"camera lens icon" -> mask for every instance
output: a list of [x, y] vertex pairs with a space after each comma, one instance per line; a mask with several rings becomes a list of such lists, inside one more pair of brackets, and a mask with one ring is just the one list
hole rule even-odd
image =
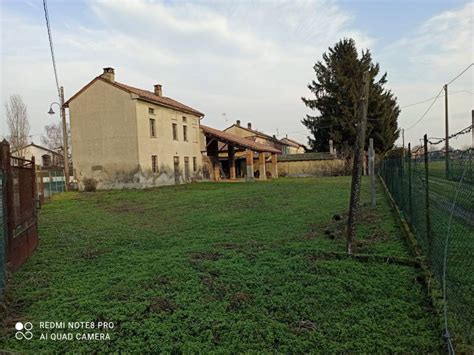
[[28, 340], [32, 339], [33, 335], [31, 331], [33, 327], [32, 323], [30, 322], [23, 323], [18, 321], [15, 325], [15, 329], [18, 331], [15, 334], [15, 339], [20, 340], [24, 339]]

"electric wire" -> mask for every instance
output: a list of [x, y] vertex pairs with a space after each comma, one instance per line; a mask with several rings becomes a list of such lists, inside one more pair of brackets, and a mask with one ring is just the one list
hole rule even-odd
[[44, 10], [47, 29], [49, 41], [50, 49], [52, 60], [53, 68], [55, 79], [56, 87], [58, 92], [58, 96], [60, 96], [60, 90], [58, 77], [56, 63], [55, 59], [53, 43], [51, 30], [47, 5], [47, 1], [43, 0], [43, 6]]

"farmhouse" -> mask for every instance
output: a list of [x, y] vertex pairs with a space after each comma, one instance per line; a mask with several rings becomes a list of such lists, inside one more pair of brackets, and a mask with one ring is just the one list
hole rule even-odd
[[283, 154], [302, 154], [306, 152], [306, 147], [302, 144], [292, 139], [288, 138], [288, 136], [284, 137], [280, 141], [286, 145], [283, 150]]
[[218, 181], [224, 178], [232, 180], [245, 177], [247, 181], [251, 181], [256, 177], [264, 181], [267, 177], [278, 178], [277, 156], [281, 151], [271, 146], [256, 142], [253, 140], [246, 138], [224, 131], [201, 125], [203, 152], [203, 159], [208, 167], [209, 174], [208, 179]]
[[258, 143], [263, 144], [275, 148], [281, 152], [285, 150], [284, 147], [290, 146], [289, 145], [281, 141], [274, 136], [269, 135], [256, 130], [252, 128], [251, 122], [247, 122], [247, 127], [242, 126], [240, 120], [237, 120], [236, 123], [225, 129], [224, 131], [232, 134], [252, 140]]
[[96, 184], [98, 189], [105, 188], [144, 187], [171, 184], [177, 184], [202, 178], [202, 160], [199, 129], [200, 121], [204, 114], [195, 109], [168, 97], [163, 96], [161, 84], [155, 85], [153, 92], [126, 85], [115, 80], [114, 68], [104, 68], [103, 73], [95, 78], [67, 101], [64, 105], [69, 108], [72, 143], [72, 156], [79, 188], [83, 190], [85, 182]]
[[55, 167], [64, 167], [64, 162], [63, 155], [55, 151], [42, 146], [37, 145], [32, 142], [24, 147], [12, 152], [13, 156], [29, 160], [35, 159], [35, 164], [41, 168], [41, 169], [45, 169]]

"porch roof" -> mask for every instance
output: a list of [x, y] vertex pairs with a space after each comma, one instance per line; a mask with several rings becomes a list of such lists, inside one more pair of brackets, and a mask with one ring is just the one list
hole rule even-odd
[[267, 152], [272, 153], [281, 154], [281, 151], [273, 147], [258, 143], [249, 139], [245, 138], [223, 131], [202, 125], [199, 125], [203, 131], [204, 135], [217, 139], [217, 140], [236, 147], [246, 149], [251, 149], [252, 151], [263, 152]]

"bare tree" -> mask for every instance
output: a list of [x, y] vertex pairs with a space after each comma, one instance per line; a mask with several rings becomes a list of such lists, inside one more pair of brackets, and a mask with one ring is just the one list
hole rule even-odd
[[5, 103], [6, 114], [7, 118], [7, 122], [9, 130], [9, 135], [8, 139], [10, 143], [11, 149], [13, 151], [17, 151], [19, 150], [28, 144], [28, 138], [30, 131], [30, 126], [27, 114], [27, 107], [24, 103], [21, 96], [16, 94], [17, 95], [11, 95], [9, 101]]
[[[44, 129], [45, 133], [41, 138], [41, 143], [45, 146], [52, 150], [54, 150], [62, 152], [63, 142], [63, 136], [62, 127], [60, 123], [54, 123], [45, 126]], [[68, 124], [67, 127], [68, 141], [69, 143], [71, 138], [70, 135], [70, 129]]]

